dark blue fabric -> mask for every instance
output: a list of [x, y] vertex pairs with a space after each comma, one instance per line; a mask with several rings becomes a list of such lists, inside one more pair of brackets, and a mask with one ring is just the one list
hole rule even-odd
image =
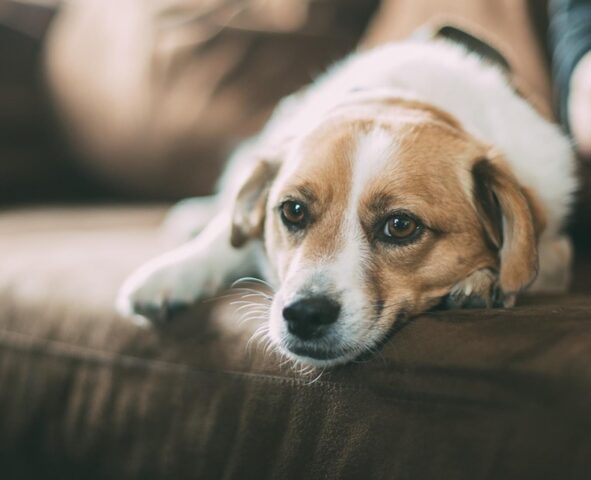
[[550, 10], [550, 37], [552, 49], [553, 76], [560, 119], [567, 130], [569, 129], [568, 120], [568, 100], [570, 81], [573, 71], [583, 55], [591, 49], [591, 0], [550, 0], [549, 6]]

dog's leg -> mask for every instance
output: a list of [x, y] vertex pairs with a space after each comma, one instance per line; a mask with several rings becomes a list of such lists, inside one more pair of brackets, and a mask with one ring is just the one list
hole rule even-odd
[[451, 309], [456, 308], [487, 308], [504, 306], [511, 306], [512, 298], [500, 298], [500, 292], [497, 287], [497, 277], [490, 269], [482, 269], [474, 272], [463, 280], [456, 284], [445, 299], [444, 306]]
[[570, 284], [573, 250], [572, 243], [569, 237], [565, 235], [561, 235], [548, 238], [542, 236], [538, 247], [539, 257], [539, 271], [536, 279], [528, 291], [534, 292], [553, 293], [561, 293], [566, 292]]
[[219, 205], [221, 201], [219, 194], [210, 196], [194, 197], [183, 200], [174, 205], [167, 214], [162, 225], [162, 235], [167, 244], [174, 245], [178, 245], [187, 241], [199, 234], [213, 219], [220, 210]]
[[118, 312], [125, 316], [141, 316], [156, 322], [166, 321], [172, 314], [204, 297], [213, 295], [223, 287], [229, 276], [243, 274], [256, 268], [256, 250], [258, 246], [255, 241], [241, 249], [234, 249], [230, 244], [231, 216], [227, 211], [214, 218], [198, 236], [181, 246], [146, 263], [128, 277], [120, 289], [116, 304]]
[[[539, 270], [535, 281], [527, 291], [537, 293], [562, 293], [567, 290], [571, 279], [572, 245], [570, 238], [566, 236], [557, 236], [549, 238], [542, 237], [538, 246], [539, 258]], [[503, 295], [496, 285], [497, 279], [495, 274], [486, 268], [475, 272], [462, 281], [455, 285], [445, 299], [444, 306], [448, 308], [512, 307], [515, 302], [515, 296]]]

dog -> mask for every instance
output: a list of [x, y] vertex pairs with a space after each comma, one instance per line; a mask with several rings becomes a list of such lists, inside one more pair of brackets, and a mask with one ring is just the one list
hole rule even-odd
[[394, 43], [348, 56], [305, 89], [282, 100], [262, 132], [238, 148], [229, 163], [215, 199], [185, 201], [172, 215], [178, 222], [199, 229], [198, 215], [208, 220], [201, 233], [179, 247], [143, 265], [124, 282], [117, 299], [117, 310], [124, 316], [138, 315], [165, 322], [177, 309], [219, 292], [228, 282], [256, 268], [275, 288], [268, 316], [270, 340], [293, 360], [320, 367], [345, 363], [378, 346], [401, 321], [442, 305], [448, 308], [513, 307], [517, 295], [524, 290], [559, 292], [568, 287], [572, 247], [563, 229], [570, 212], [577, 185], [575, 161], [571, 145], [558, 126], [543, 117], [517, 93], [499, 67], [447, 40], [432, 41]]

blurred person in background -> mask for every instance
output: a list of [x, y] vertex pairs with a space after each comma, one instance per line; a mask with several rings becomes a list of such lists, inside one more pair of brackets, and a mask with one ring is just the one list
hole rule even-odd
[[550, 51], [554, 76], [555, 110], [559, 119], [572, 134], [582, 154], [591, 156], [591, 13], [591, 0], [521, 0], [482, 1], [344, 0], [162, 0], [150, 3], [143, 0], [73, 0], [61, 3], [47, 36], [45, 64], [49, 88], [66, 134], [88, 172], [119, 191], [140, 198], [172, 199], [209, 193], [228, 153], [242, 140], [255, 133], [262, 126], [278, 100], [309, 82], [327, 66], [360, 44], [362, 49], [410, 36], [419, 27], [444, 12], [446, 19], [456, 17], [465, 20], [486, 38], [489, 32], [504, 47], [511, 66], [530, 88], [532, 102], [550, 111], [552, 95], [544, 46], [549, 11]]
[[378, 0], [156, 0], [74, 0], [64, 4], [54, 21], [48, 36], [46, 61], [47, 75], [56, 107], [66, 126], [66, 132], [91, 172], [121, 190], [140, 197], [172, 199], [209, 193], [227, 156], [240, 141], [256, 132], [262, 126], [278, 100], [310, 82], [329, 64], [341, 58], [354, 48], [377, 5]]

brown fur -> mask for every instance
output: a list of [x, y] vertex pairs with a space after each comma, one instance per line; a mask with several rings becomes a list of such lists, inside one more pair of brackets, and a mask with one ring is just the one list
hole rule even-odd
[[232, 246], [239, 248], [250, 239], [260, 237], [263, 230], [267, 195], [270, 185], [278, 170], [278, 164], [265, 160], [261, 160], [250, 175], [238, 193], [233, 214], [232, 222], [231, 241]]
[[[528, 198], [510, 171], [506, 162], [498, 155], [493, 154], [487, 159], [478, 161], [475, 165], [473, 171], [487, 187], [498, 203], [503, 220], [504, 229], [502, 233], [502, 246], [499, 253], [500, 257], [500, 275], [499, 282], [501, 287], [506, 294], [513, 295], [532, 282], [537, 272], [538, 264], [536, 231], [535, 227], [536, 223], [541, 227], [543, 220], [541, 213], [537, 213], [538, 222], [534, 222], [534, 212]], [[491, 223], [491, 218], [486, 218], [482, 220], [486, 225]], [[494, 229], [501, 229], [498, 224]], [[498, 217], [495, 222], [499, 222]]]

